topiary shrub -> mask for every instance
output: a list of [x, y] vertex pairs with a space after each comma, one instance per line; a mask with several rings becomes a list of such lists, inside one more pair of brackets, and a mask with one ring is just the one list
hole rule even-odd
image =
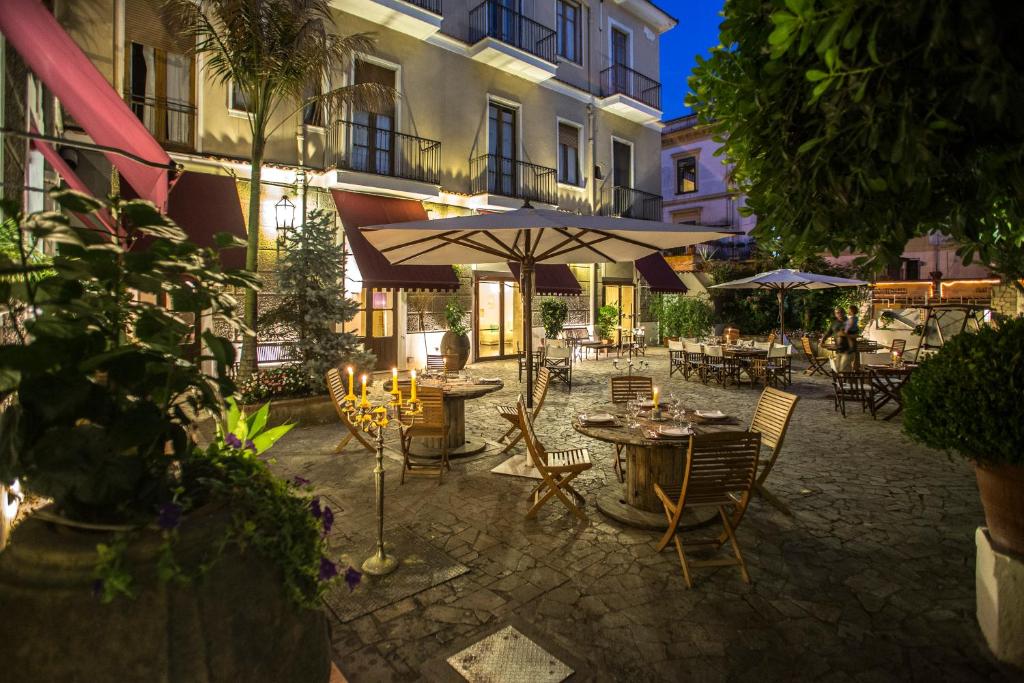
[[553, 297], [548, 297], [541, 300], [540, 305], [540, 310], [542, 322], [545, 332], [546, 339], [556, 339], [563, 329], [568, 317], [568, 305], [564, 300]]
[[990, 465], [1024, 465], [1024, 362], [1024, 317], [1004, 322], [998, 329], [986, 327], [978, 332], [957, 335], [945, 344], [938, 353], [921, 364], [903, 389], [904, 430], [914, 440], [934, 448], [957, 452], [963, 457]]
[[596, 315], [595, 326], [598, 336], [602, 339], [610, 339], [613, 331], [619, 319], [619, 307], [609, 304], [599, 308]]

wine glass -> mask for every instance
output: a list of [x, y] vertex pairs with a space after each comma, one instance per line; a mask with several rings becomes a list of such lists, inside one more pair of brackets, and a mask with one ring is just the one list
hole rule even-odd
[[630, 420], [628, 425], [630, 429], [636, 429], [639, 425], [637, 417], [640, 411], [640, 404], [638, 398], [627, 401], [626, 408]]

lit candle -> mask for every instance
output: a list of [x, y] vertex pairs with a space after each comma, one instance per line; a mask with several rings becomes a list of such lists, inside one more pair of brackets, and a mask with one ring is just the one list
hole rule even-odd
[[363, 374], [361, 377], [361, 401], [363, 404], [367, 403], [367, 375]]
[[410, 373], [411, 380], [410, 397], [409, 401], [416, 401], [417, 397], [416, 388], [416, 382], [417, 374], [415, 370], [411, 370]]
[[653, 397], [653, 403], [655, 408], [657, 408], [658, 404], [659, 388], [655, 386], [652, 391]]
[[392, 372], [392, 393], [397, 393], [397, 382], [398, 372], [397, 367], [393, 367]]
[[348, 395], [353, 397], [354, 393], [354, 370], [352, 366], [347, 367], [348, 377]]

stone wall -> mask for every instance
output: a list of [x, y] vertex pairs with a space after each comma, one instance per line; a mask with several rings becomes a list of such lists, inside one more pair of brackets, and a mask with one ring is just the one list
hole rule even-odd
[[1007, 285], [996, 285], [992, 287], [991, 302], [991, 306], [993, 311], [1010, 317], [1024, 314], [1024, 297], [1013, 284]]

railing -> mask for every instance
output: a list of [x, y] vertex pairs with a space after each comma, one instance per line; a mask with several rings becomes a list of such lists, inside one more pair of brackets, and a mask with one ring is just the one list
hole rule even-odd
[[495, 155], [484, 155], [470, 160], [471, 189], [473, 194], [489, 193], [508, 197], [532, 200], [549, 204], [557, 204], [557, 170]]
[[508, 44], [553, 63], [556, 63], [556, 35], [555, 31], [495, 1], [487, 0], [469, 12], [470, 23], [469, 42], [474, 44], [483, 39], [489, 37]]
[[660, 83], [623, 65], [614, 65], [601, 72], [601, 96], [605, 97], [616, 94], [622, 94], [656, 109], [661, 109], [661, 87]]
[[165, 147], [183, 149], [195, 149], [195, 129], [196, 107], [190, 103], [160, 98], [153, 98], [127, 93], [125, 99], [132, 111], [156, 139]]
[[442, 15], [442, 0], [406, 0], [407, 2], [438, 15]]
[[340, 169], [408, 179], [433, 184], [440, 184], [440, 142], [340, 119], [330, 126], [327, 136], [328, 155], [333, 158], [333, 165]]
[[647, 220], [662, 220], [662, 197], [629, 187], [615, 186], [605, 189], [600, 214], [604, 215]]

